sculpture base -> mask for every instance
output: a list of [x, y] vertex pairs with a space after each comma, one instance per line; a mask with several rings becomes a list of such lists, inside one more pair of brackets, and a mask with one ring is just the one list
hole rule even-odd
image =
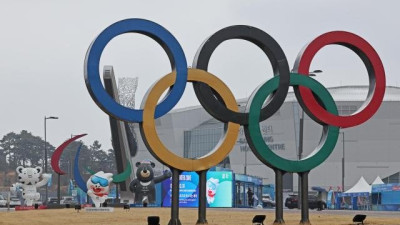
[[38, 206], [36, 209], [35, 206], [15, 206], [15, 209], [16, 211], [21, 210], [28, 210], [43, 209], [47, 209], [47, 206], [42, 205]]
[[196, 225], [208, 225], [208, 221], [206, 220], [198, 220], [196, 223]]
[[114, 208], [110, 207], [98, 207], [100, 208], [92, 207], [85, 207], [84, 210], [86, 212], [113, 212], [114, 210]]
[[275, 225], [284, 225], [285, 223], [283, 219], [275, 219], [274, 223], [272, 224]]
[[310, 221], [300, 221], [300, 223], [298, 224], [303, 225], [311, 225]]
[[0, 208], [0, 212], [14, 211], [15, 211], [15, 208]]

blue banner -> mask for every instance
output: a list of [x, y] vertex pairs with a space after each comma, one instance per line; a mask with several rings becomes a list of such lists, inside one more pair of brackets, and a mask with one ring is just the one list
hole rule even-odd
[[355, 197], [362, 196], [367, 197], [371, 194], [368, 192], [360, 192], [356, 193], [338, 193], [337, 197]]
[[[182, 172], [179, 177], [179, 207], [198, 207], [198, 191], [199, 177], [196, 172]], [[162, 182], [162, 195], [163, 197], [162, 206], [167, 207], [171, 207], [172, 185], [172, 178], [168, 178]]]
[[207, 205], [210, 207], [233, 207], [233, 183], [232, 185], [233, 177], [233, 173], [230, 171], [208, 171], [207, 174], [206, 191]]
[[[230, 171], [208, 171], [206, 177], [206, 189], [207, 207], [232, 207], [233, 203], [233, 173]], [[182, 172], [179, 178], [179, 207], [198, 207], [199, 177], [196, 172]], [[172, 179], [170, 178], [163, 181], [162, 184], [162, 207], [171, 207]]]
[[51, 187], [52, 183], [52, 177], [53, 177], [51, 173], [50, 176], [50, 177], [47, 184], [48, 187]]
[[372, 185], [372, 193], [395, 191], [400, 191], [400, 183], [391, 183], [389, 184], [380, 184]]
[[328, 209], [334, 208], [332, 207], [332, 203], [333, 191], [331, 190], [329, 191], [328, 191], [326, 204]]

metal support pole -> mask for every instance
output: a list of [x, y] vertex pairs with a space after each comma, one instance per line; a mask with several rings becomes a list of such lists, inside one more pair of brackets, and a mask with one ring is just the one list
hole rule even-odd
[[10, 192], [8, 192], [7, 197], [7, 211], [10, 211]]
[[196, 223], [196, 225], [203, 224], [208, 224], [208, 223], [206, 219], [206, 176], [207, 170], [202, 171], [197, 172], [199, 175], [199, 202], [198, 215], [198, 219]]
[[181, 225], [181, 223], [179, 219], [179, 179], [180, 171], [174, 168], [171, 168], [172, 174], [172, 183], [171, 210], [171, 218], [168, 224], [169, 225]]
[[309, 217], [309, 213], [308, 194], [308, 177], [309, 171], [305, 171], [307, 172], [303, 172], [299, 173], [299, 175], [301, 179], [301, 190], [302, 188], [301, 196], [303, 200], [301, 206], [301, 219], [300, 224], [303, 225], [308, 225], [310, 224]]
[[245, 153], [245, 159], [244, 170], [244, 174], [247, 175], [247, 146], [246, 144]]
[[114, 203], [120, 203], [119, 194], [118, 187], [118, 183], [114, 184], [116, 185], [116, 202]]
[[[302, 109], [302, 115], [300, 119], [299, 134], [299, 141], [298, 154], [298, 158], [299, 162], [302, 158], [303, 148], [303, 143], [304, 125], [304, 112]], [[298, 208], [301, 209], [302, 204], [302, 199], [303, 199], [300, 193], [302, 193], [301, 181], [300, 174], [298, 177]]]
[[275, 179], [276, 191], [275, 189], [276, 199], [275, 220], [273, 224], [275, 225], [280, 224], [285, 224], [283, 217], [283, 176], [284, 172], [278, 169], [274, 169], [275, 173]]
[[57, 203], [60, 204], [61, 195], [60, 190], [60, 174], [57, 174], [58, 178], [58, 182], [57, 193]]
[[343, 146], [342, 148], [343, 152], [342, 157], [342, 192], [344, 192], [345, 186], [345, 141], [344, 132], [340, 132], [342, 133], [342, 142]]

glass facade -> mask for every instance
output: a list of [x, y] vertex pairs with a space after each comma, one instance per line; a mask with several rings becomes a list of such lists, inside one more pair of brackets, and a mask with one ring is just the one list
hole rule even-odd
[[357, 111], [358, 110], [358, 106], [354, 105], [339, 105], [337, 106], [339, 113], [339, 115], [350, 115]]
[[400, 183], [400, 172], [398, 172], [392, 175], [382, 179], [383, 182], [387, 184], [392, 183]]
[[192, 130], [184, 132], [184, 158], [197, 158], [205, 155], [211, 151], [219, 142], [224, 130], [224, 124], [214, 119], [211, 119], [198, 127]]

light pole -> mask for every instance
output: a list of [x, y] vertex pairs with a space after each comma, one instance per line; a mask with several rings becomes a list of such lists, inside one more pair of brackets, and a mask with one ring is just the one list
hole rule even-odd
[[[48, 119], [58, 119], [58, 117], [53, 117], [55, 116], [46, 117], [45, 115], [44, 120], [44, 136], [45, 140], [44, 145], [45, 154], [45, 158], [44, 162], [45, 160], [44, 169], [46, 174], [48, 172], [47, 165], [48, 158], [47, 155], [47, 145], [46, 147], [47, 143], [46, 134], [47, 130], [45, 129], [47, 129], [46, 122]], [[46, 183], [45, 191], [46, 189], [45, 194], [45, 204], [47, 204], [48, 194], [48, 186]]]
[[311, 71], [309, 72], [309, 76], [316, 76], [316, 73], [321, 73], [324, 71], [320, 70], [313, 70], [315, 71]]

